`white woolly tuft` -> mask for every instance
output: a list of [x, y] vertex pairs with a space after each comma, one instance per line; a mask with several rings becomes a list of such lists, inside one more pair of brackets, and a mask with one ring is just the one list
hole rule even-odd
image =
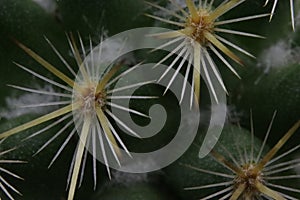
[[[54, 96], [50, 95], [37, 94], [33, 93], [27, 93], [17, 97], [6, 97], [5, 101], [7, 106], [4, 110], [3, 107], [0, 111], [0, 118], [4, 118], [9, 119], [17, 117], [26, 114], [44, 114], [49, 112], [56, 108], [58, 107], [56, 106], [44, 107], [26, 108], [22, 108], [21, 106], [28, 105], [32, 105], [41, 103], [47, 103], [57, 101], [59, 100], [59, 97]], [[54, 90], [50, 85], [46, 85], [46, 86], [42, 88], [36, 87], [40, 90], [52, 92], [54, 92]]]
[[265, 72], [268, 73], [271, 68], [281, 67], [292, 62], [293, 60], [293, 50], [291, 49], [291, 45], [289, 41], [283, 40], [281, 40], [279, 41], [267, 49], [263, 51], [260, 57], [259, 58], [258, 67], [262, 67], [261, 66], [265, 67]]
[[56, 1], [54, 0], [32, 0], [35, 2], [39, 5], [48, 13], [55, 13], [57, 6]]
[[242, 111], [238, 111], [236, 106], [234, 105], [228, 105], [227, 108], [227, 114], [226, 123], [231, 124], [239, 124], [240, 120], [245, 113]]
[[112, 174], [113, 179], [112, 179], [114, 183], [122, 184], [126, 186], [132, 184], [132, 183], [143, 182], [147, 182], [148, 180], [148, 174], [142, 173], [144, 174], [123, 173], [125, 172], [123, 172], [114, 170], [113, 169]]

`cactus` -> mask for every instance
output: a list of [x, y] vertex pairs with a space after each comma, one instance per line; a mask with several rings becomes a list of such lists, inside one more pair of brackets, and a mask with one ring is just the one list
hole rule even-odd
[[[299, 2], [291, 0], [160, 0], [152, 1], [132, 0], [92, 1], [76, 0], [29, 0], [15, 1], [1, 0], [0, 5], [0, 90], [0, 200], [26, 199], [141, 199], [223, 199], [238, 200], [273, 199], [278, 200], [299, 199], [299, 141], [295, 139], [300, 132], [299, 37]], [[181, 140], [188, 138], [193, 144], [183, 147], [179, 143], [167, 154], [159, 154], [159, 150], [171, 144], [182, 124], [186, 129]], [[215, 141], [208, 141], [211, 149], [212, 142], [217, 144], [206, 157], [200, 158], [199, 150], [206, 147], [206, 132], [212, 123], [214, 127], [210, 131]], [[219, 106], [227, 106], [227, 120], [219, 140], [217, 130], [225, 115], [213, 115]], [[165, 70], [153, 79], [151, 74], [142, 74], [144, 62], [152, 61], [154, 71]], [[164, 108], [167, 119], [163, 120], [164, 113], [153, 115], [152, 104], [159, 104]], [[131, 30], [146, 30], [142, 27], [152, 27], [142, 38], [130, 35]], [[181, 158], [162, 169], [159, 164], [176, 154]], [[148, 151], [157, 154], [155, 158], [136, 160], [137, 155], [146, 155]], [[185, 106], [188, 101], [189, 116], [183, 116], [180, 108]], [[143, 130], [149, 126], [158, 134], [148, 136]], [[120, 33], [129, 36], [116, 39]], [[133, 176], [131, 172], [138, 172], [143, 174]], [[146, 46], [143, 50], [133, 46]], [[152, 167], [157, 173], [149, 173]], [[177, 86], [179, 93], [173, 91]], [[121, 103], [128, 101], [128, 106]], [[189, 134], [195, 130], [195, 135]]]

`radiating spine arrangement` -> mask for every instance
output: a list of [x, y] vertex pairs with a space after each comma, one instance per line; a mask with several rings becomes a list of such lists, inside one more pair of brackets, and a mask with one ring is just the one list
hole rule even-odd
[[[215, 150], [211, 151], [211, 155], [217, 163], [221, 164], [224, 168], [224, 172], [219, 172], [211, 170], [202, 169], [195, 166], [184, 164], [187, 167], [200, 172], [217, 176], [222, 177], [229, 180], [224, 182], [208, 184], [208, 185], [193, 186], [185, 188], [187, 190], [203, 190], [211, 188], [221, 188], [218, 191], [201, 198], [202, 200], [219, 199], [228, 199], [232, 200], [245, 199], [261, 199], [288, 200], [286, 199], [296, 200], [297, 198], [290, 195], [290, 193], [298, 194], [300, 193], [300, 189], [296, 187], [286, 186], [284, 180], [289, 180], [298, 179], [300, 176], [296, 173], [296, 169], [299, 165], [299, 158], [295, 159], [287, 159], [285, 158], [300, 148], [300, 144], [290, 149], [279, 155], [276, 155], [297, 130], [300, 126], [300, 121], [293, 125], [283, 137], [264, 155], [265, 150], [268, 137], [269, 137], [275, 114], [274, 114], [263, 142], [259, 150], [257, 155], [254, 155], [254, 136], [253, 123], [251, 119], [252, 130], [251, 131], [251, 147], [248, 151], [239, 144], [236, 143], [236, 152], [229, 151], [225, 146], [226, 144], [219, 144], [223, 149], [223, 155]], [[225, 169], [231, 171], [225, 173]], [[280, 179], [281, 183], [277, 183]], [[274, 181], [278, 181], [275, 184]]]
[[[173, 39], [163, 46], [167, 46], [179, 43], [175, 49], [171, 52], [156, 65], [162, 63], [172, 56], [178, 54], [171, 64], [169, 65], [169, 69], [175, 66], [176, 62], [182, 57], [189, 61], [186, 71], [186, 77], [188, 76], [192, 67], [193, 80], [192, 82], [197, 99], [199, 99], [200, 93], [200, 71], [207, 80], [208, 87], [217, 102], [219, 101], [208, 71], [211, 69], [214, 75], [223, 89], [223, 90], [227, 92], [225, 85], [219, 72], [218, 68], [213, 59], [211, 53], [212, 52], [221, 60], [223, 64], [231, 70], [236, 76], [240, 78], [238, 74], [229, 62], [224, 57], [222, 53], [240, 65], [244, 65], [241, 59], [226, 46], [228, 46], [248, 56], [255, 57], [237, 45], [220, 36], [220, 33], [230, 34], [258, 38], [263, 38], [263, 37], [255, 34], [223, 28], [219, 26], [269, 16], [269, 14], [262, 14], [226, 20], [219, 19], [220, 17], [239, 5], [245, 2], [245, 0], [235, 0], [225, 1], [214, 9], [213, 6], [213, 1], [199, 1], [199, 5], [197, 5], [191, 0], [185, 0], [188, 11], [183, 7], [177, 4], [174, 0], [169, 0], [173, 5], [179, 9], [179, 14], [173, 11], [152, 3], [148, 2], [148, 4], [175, 18], [174, 21], [171, 19], [167, 19], [157, 16], [147, 14], [147, 16], [168, 24], [174, 25], [179, 27], [179, 29], [174, 31], [155, 34], [153, 36], [163, 39]], [[181, 62], [178, 67], [178, 71], [184, 66], [184, 62]], [[159, 81], [169, 72], [167, 70], [160, 78]], [[183, 98], [185, 90], [184, 85], [182, 91], [182, 98]], [[170, 85], [174, 81], [175, 77], [170, 80]], [[191, 103], [193, 98], [191, 97]]]
[[[173, 67], [177, 69], [168, 82], [165, 92], [169, 90], [181, 71], [186, 75], [182, 84], [180, 104], [184, 98], [189, 98], [190, 108], [194, 104], [198, 107], [200, 103], [201, 76], [205, 79], [208, 89], [217, 105], [220, 99], [215, 84], [219, 85], [228, 94], [227, 89], [219, 70], [223, 66], [229, 69], [236, 77], [241, 78], [234, 67], [232, 61], [241, 66], [245, 65], [237, 52], [255, 59], [255, 56], [237, 44], [227, 39], [226, 35], [243, 36], [253, 38], [265, 38], [258, 34], [234, 30], [224, 27], [232, 24], [267, 17], [271, 20], [275, 12], [279, 0], [273, 0], [271, 13], [265, 13], [229, 19], [225, 19], [224, 15], [247, 1], [245, 0], [225, 0], [217, 6], [214, 0], [182, 0], [185, 4], [180, 4], [175, 0], [167, 0], [176, 10], [151, 2], [145, 3], [159, 12], [145, 15], [151, 18], [174, 27], [171, 31], [152, 34], [149, 36], [162, 40], [169, 40], [152, 51], [173, 47], [169, 53], [155, 64], [154, 68], [171, 60], [166, 70], [156, 80], [144, 82], [137, 81], [121, 87], [115, 87], [116, 83], [141, 66], [139, 64], [126, 68], [122, 61], [112, 62], [103, 53], [102, 38], [99, 45], [95, 48], [90, 37], [87, 46], [78, 33], [78, 42], [72, 34], [68, 34], [67, 38], [72, 56], [76, 63], [75, 67], [69, 64], [65, 58], [50, 40], [45, 37], [46, 41], [71, 76], [64, 73], [30, 48], [13, 38], [13, 42], [59, 81], [52, 80], [45, 75], [38, 73], [33, 69], [16, 62], [15, 65], [36, 78], [57, 89], [57, 91], [49, 91], [42, 89], [26, 87], [18, 85], [7, 85], [12, 88], [26, 92], [57, 97], [59, 101], [46, 102], [30, 105], [24, 105], [25, 108], [48, 107], [60, 107], [55, 110], [25, 123], [0, 133], [0, 145], [6, 138], [40, 125], [46, 125], [23, 140], [28, 140], [36, 137], [55, 127], [61, 127], [33, 155], [37, 155], [61, 136], [64, 140], [48, 165], [49, 169], [70, 143], [71, 139], [78, 136], [67, 179], [68, 200], [75, 199], [76, 188], [82, 184], [89, 150], [92, 155], [94, 190], [97, 185], [97, 157], [101, 157], [109, 178], [111, 178], [111, 162], [121, 167], [123, 158], [133, 158], [122, 137], [120, 128], [137, 138], [141, 138], [139, 134], [118, 117], [112, 110], [117, 109], [144, 118], [150, 117], [140, 111], [115, 103], [125, 99], [146, 100], [158, 98], [150, 95], [141, 96], [123, 95], [127, 90], [159, 82], [167, 77]], [[280, 173], [288, 173], [299, 165], [299, 159], [281, 161], [300, 148], [300, 144], [280, 155], [276, 156], [279, 151], [300, 127], [300, 121], [295, 124], [282, 138], [279, 142], [264, 155], [265, 149], [275, 115], [274, 115], [258, 155], [254, 155], [253, 139], [251, 153], [237, 147], [237, 151], [241, 152], [239, 158], [234, 157], [228, 150], [225, 156], [213, 149], [211, 155], [215, 161], [232, 172], [226, 173], [203, 169], [185, 164], [188, 168], [205, 173], [228, 178], [229, 181], [185, 188], [187, 190], [198, 190], [214, 188], [223, 188], [216, 192], [200, 199], [206, 200], [213, 199], [248, 200], [257, 199], [294, 200], [293, 193], [300, 194], [300, 189], [275, 183], [272, 181], [300, 178], [300, 175], [293, 174], [281, 175]], [[20, 176], [3, 167], [2, 164], [24, 163], [24, 161], [17, 160], [1, 159], [5, 155], [15, 149], [0, 151], [0, 188], [7, 198], [14, 200], [13, 194], [22, 195], [16, 188], [7, 181], [6, 176], [23, 180]], [[293, 31], [295, 29], [294, 1], [290, 0], [290, 10]], [[186, 95], [187, 85], [191, 77], [191, 95]], [[265, 6], [269, 4], [271, 0], [265, 0]], [[159, 13], [165, 13], [162, 17]], [[217, 65], [215, 58], [219, 61]]]
[[[14, 150], [14, 148], [11, 149], [2, 151], [0, 153], [0, 171], [2, 175], [0, 175], [0, 188], [4, 193], [10, 200], [14, 200], [14, 198], [10, 191], [10, 190], [19, 195], [22, 196], [21, 192], [19, 191], [12, 185], [6, 180], [4, 176], [7, 175], [14, 178], [18, 179], [23, 180], [23, 178], [9, 170], [2, 166], [4, 164], [20, 164], [25, 163], [24, 161], [16, 160], [2, 159], [1, 157], [2, 157], [6, 154]], [[4, 140], [3, 138], [0, 142], [0, 146]]]
[[[113, 126], [112, 120], [136, 137], [140, 136], [109, 110], [109, 107], [126, 111], [142, 117], [149, 117], [139, 111], [124, 107], [111, 102], [110, 99], [120, 100], [125, 99], [150, 99], [156, 97], [146, 96], [131, 96], [117, 95], [117, 92], [124, 91], [131, 88], [136, 88], [149, 83], [139, 82], [118, 88], [113, 88], [114, 83], [139, 67], [140, 65], [136, 65], [121, 73], [119, 71], [122, 66], [122, 63], [110, 64], [107, 70], [100, 68], [107, 63], [100, 61], [104, 57], [101, 47], [96, 51], [92, 46], [92, 42], [90, 39], [89, 62], [83, 61], [87, 57], [81, 37], [79, 37], [83, 58], [81, 56], [72, 33], [68, 39], [71, 49], [79, 68], [79, 74], [75, 75], [74, 68], [70, 66], [50, 41], [46, 39], [53, 50], [69, 70], [75, 79], [70, 78], [29, 48], [17, 41], [17, 45], [46, 69], [62, 81], [64, 84], [52, 80], [20, 64], [15, 64], [27, 72], [44, 81], [63, 90], [63, 92], [50, 92], [13, 85], [11, 87], [28, 92], [49, 95], [56, 95], [64, 100], [57, 102], [48, 102], [30, 106], [30, 107], [45, 106], [54, 106], [61, 105], [63, 107], [26, 123], [6, 131], [0, 134], [0, 138], [5, 138], [49, 121], [55, 119], [51, 124], [29, 136], [27, 139], [34, 137], [62, 123], [65, 123], [62, 128], [45, 143], [35, 154], [37, 154], [43, 150], [59, 136], [66, 135], [65, 140], [50, 163], [49, 168], [67, 145], [71, 139], [76, 133], [80, 136], [71, 165], [68, 179], [69, 191], [68, 200], [73, 200], [77, 183], [80, 176], [80, 169], [84, 171], [84, 167], [87, 154], [86, 146], [93, 145], [92, 149], [94, 157], [93, 160], [93, 169], [95, 186], [96, 188], [96, 159], [97, 151], [100, 150], [110, 178], [109, 159], [107, 149], [109, 149], [116, 162], [121, 165], [120, 159], [127, 155], [121, 154], [120, 147], [124, 150], [129, 157], [131, 156], [123, 141]], [[73, 126], [73, 130], [67, 133], [67, 129]], [[80, 179], [80, 185], [82, 180], [82, 175]], [[108, 148], [103, 146], [108, 144]]]

